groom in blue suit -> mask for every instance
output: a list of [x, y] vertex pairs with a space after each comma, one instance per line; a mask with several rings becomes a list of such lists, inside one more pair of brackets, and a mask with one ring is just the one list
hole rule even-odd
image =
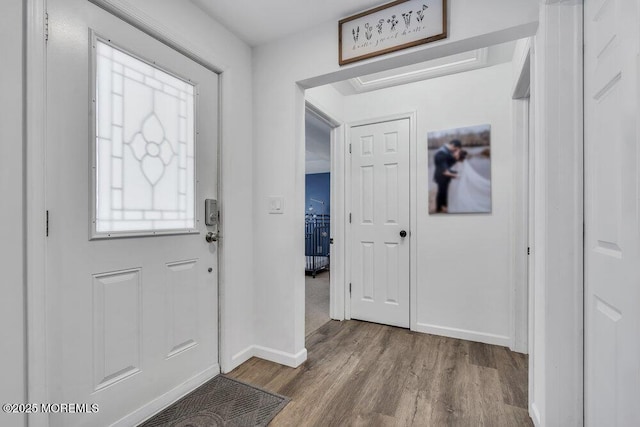
[[434, 181], [438, 184], [438, 189], [436, 199], [436, 212], [441, 213], [448, 213], [448, 190], [451, 179], [459, 177], [457, 172], [451, 169], [457, 161], [456, 155], [460, 152], [462, 145], [461, 141], [456, 139], [449, 142], [440, 147], [436, 152], [434, 159], [435, 164]]

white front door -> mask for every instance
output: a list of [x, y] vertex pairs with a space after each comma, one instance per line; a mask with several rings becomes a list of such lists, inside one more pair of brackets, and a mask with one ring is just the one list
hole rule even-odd
[[587, 426], [640, 426], [640, 308], [640, 256], [639, 199], [640, 193], [638, 136], [640, 86], [638, 65], [639, 57], [640, 21], [637, 1], [625, 0], [586, 0], [585, 5], [585, 148], [586, 152], [585, 173], [586, 196], [585, 277], [585, 416]]
[[[191, 379], [193, 385], [218, 373], [217, 246], [204, 240], [206, 233], [215, 229], [204, 224], [204, 199], [217, 199], [218, 76], [155, 39], [85, 0], [48, 0], [49, 34], [47, 53], [47, 103], [46, 201], [50, 223], [47, 244], [47, 361], [49, 402], [98, 405], [80, 408], [80, 413], [50, 414], [51, 426], [111, 425]], [[142, 411], [127, 420], [127, 425], [148, 414]]]
[[410, 327], [409, 303], [409, 253], [410, 235], [409, 196], [410, 192], [409, 171], [409, 118], [353, 127], [351, 134], [351, 318], [402, 327]]

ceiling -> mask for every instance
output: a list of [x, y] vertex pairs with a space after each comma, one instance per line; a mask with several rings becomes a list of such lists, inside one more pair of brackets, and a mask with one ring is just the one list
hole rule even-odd
[[335, 21], [337, 30], [337, 23], [340, 19], [385, 3], [384, 0], [261, 0], [191, 0], [195, 5], [250, 45], [256, 46], [268, 43], [280, 38], [303, 31], [307, 29], [328, 21]]

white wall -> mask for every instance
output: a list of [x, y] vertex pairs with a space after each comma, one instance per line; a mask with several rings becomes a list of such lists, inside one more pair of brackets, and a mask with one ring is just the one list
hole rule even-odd
[[[0, 197], [3, 207], [0, 211], [0, 270], [2, 274], [0, 281], [0, 324], [3, 328], [0, 332], [0, 352], [2, 359], [0, 366], [0, 402], [24, 403], [26, 399], [25, 382], [26, 378], [25, 365], [24, 303], [23, 212], [23, 171], [22, 70], [22, 0], [7, 0], [0, 15], [0, 49], [3, 65], [0, 69], [0, 92], [2, 96], [2, 103], [0, 107]], [[0, 417], [0, 426], [19, 426], [25, 423], [25, 416], [1, 412]]]
[[[509, 346], [512, 338], [510, 296], [511, 289], [510, 216], [513, 209], [512, 200], [517, 191], [512, 178], [513, 150], [511, 106], [512, 68], [510, 63], [352, 96], [345, 97], [345, 118], [348, 123], [416, 111], [417, 139], [417, 172], [417, 200], [411, 201], [417, 212], [417, 229], [412, 230], [411, 244], [417, 246], [417, 293], [411, 297], [416, 299], [416, 313], [412, 313], [412, 328], [419, 331]], [[428, 215], [428, 188], [434, 171], [428, 169], [427, 132], [481, 124], [491, 124], [492, 200], [492, 214]]]
[[[330, 22], [310, 29], [306, 32], [254, 49], [254, 153], [256, 161], [254, 167], [254, 267], [256, 310], [256, 342], [264, 350], [261, 355], [294, 365], [302, 362], [306, 356], [304, 345], [304, 227], [302, 214], [304, 203], [304, 94], [297, 82], [306, 87], [316, 86], [382, 70], [487, 46], [532, 35], [537, 28], [538, 6], [529, 0], [506, 1], [490, 0], [479, 2], [471, 0], [458, 0], [450, 3], [449, 39], [340, 68], [337, 63], [337, 22]], [[267, 198], [271, 195], [283, 196], [285, 200], [285, 212], [281, 215], [269, 215], [267, 211]]]

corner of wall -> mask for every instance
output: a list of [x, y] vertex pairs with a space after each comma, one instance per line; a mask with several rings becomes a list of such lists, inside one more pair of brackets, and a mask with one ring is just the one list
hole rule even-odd
[[227, 373], [234, 369], [253, 357], [280, 364], [289, 367], [296, 368], [306, 361], [307, 357], [307, 350], [304, 348], [295, 354], [257, 345], [252, 345], [233, 356], [232, 359], [231, 368], [223, 372]]

